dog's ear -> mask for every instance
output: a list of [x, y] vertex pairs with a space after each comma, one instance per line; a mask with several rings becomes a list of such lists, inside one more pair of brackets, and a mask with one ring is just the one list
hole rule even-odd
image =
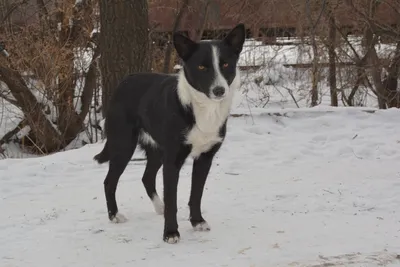
[[197, 44], [193, 41], [187, 37], [179, 33], [174, 33], [173, 38], [173, 43], [176, 50], [178, 54], [184, 61], [188, 60], [195, 50], [197, 46]]
[[226, 44], [230, 46], [234, 49], [235, 53], [239, 55], [241, 53], [245, 39], [245, 37], [246, 33], [244, 24], [240, 23], [242, 24], [239, 24], [228, 33], [228, 34], [223, 40]]

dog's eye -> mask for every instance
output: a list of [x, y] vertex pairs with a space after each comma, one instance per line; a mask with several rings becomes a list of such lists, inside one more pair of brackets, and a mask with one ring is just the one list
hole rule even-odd
[[229, 66], [229, 64], [228, 63], [224, 63], [223, 66], [223, 68], [225, 68]]
[[207, 68], [205, 66], [201, 65], [199, 65], [198, 68], [200, 70], [204, 70]]

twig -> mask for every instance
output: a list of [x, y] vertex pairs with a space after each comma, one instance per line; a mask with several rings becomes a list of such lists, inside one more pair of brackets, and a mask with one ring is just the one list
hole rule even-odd
[[25, 123], [25, 120], [21, 120], [17, 126], [13, 129], [5, 134], [0, 140], [0, 145], [2, 145], [8, 142], [9, 142], [10, 139], [20, 131], [22, 127]]
[[314, 24], [311, 17], [310, 4], [310, 0], [306, 0], [306, 10], [308, 17], [309, 21], [312, 26], [313, 35], [315, 34], [315, 30], [324, 12], [326, 5], [326, 0], [323, 0], [322, 3], [322, 7], [317, 19]]
[[30, 135], [26, 135], [26, 137], [34, 146], [35, 147], [39, 150], [40, 154], [41, 152], [43, 156], [44, 155], [46, 154], [32, 139], [28, 136]]
[[319, 15], [315, 23], [313, 23], [311, 15], [310, 6], [310, 0], [306, 0], [306, 11], [311, 27], [311, 38], [313, 53], [312, 75], [312, 79], [311, 100], [311, 106], [315, 106], [318, 105], [318, 47], [316, 41], [316, 28], [320, 20], [325, 9], [326, 4], [326, 0], [323, 0], [322, 5], [322, 7]]
[[0, 25], [3, 25], [5, 22], [12, 14], [16, 9], [22, 5], [27, 3], [29, 1], [27, 0], [23, 0], [19, 3], [14, 3], [7, 12], [2, 19], [0, 23]]
[[335, 194], [334, 193], [328, 190], [324, 189], [322, 190], [331, 194]]
[[[178, 29], [182, 18], [184, 14], [188, 8], [189, 4], [189, 0], [184, 0], [176, 16], [173, 27], [172, 31], [172, 35], [176, 33]], [[168, 73], [170, 65], [171, 57], [173, 48], [171, 42], [169, 42], [168, 41], [167, 46], [165, 53], [164, 64], [163, 71], [164, 73]]]
[[355, 157], [359, 159], [363, 159], [363, 158], [357, 155], [356, 154], [352, 148], [351, 150]]

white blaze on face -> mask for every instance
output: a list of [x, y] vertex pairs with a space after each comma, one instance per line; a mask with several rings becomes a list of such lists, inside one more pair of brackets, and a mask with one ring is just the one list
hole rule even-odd
[[[194, 114], [196, 124], [185, 133], [185, 143], [192, 145], [190, 156], [194, 158], [198, 157], [203, 153], [210, 150], [214, 145], [223, 141], [223, 139], [219, 134], [221, 127], [229, 115], [235, 91], [239, 89], [240, 85], [240, 72], [238, 68], [236, 69], [234, 78], [230, 86], [222, 75], [219, 68], [219, 53], [218, 48], [212, 46], [212, 54], [215, 73], [215, 77], [212, 82], [213, 86], [221, 86], [225, 89], [225, 97], [217, 101], [216, 99], [211, 99], [205, 94], [197, 90], [190, 85], [186, 79], [185, 72], [181, 70], [178, 77], [178, 82], [177, 91], [180, 102], [186, 107], [191, 108]], [[212, 90], [210, 94], [213, 98]], [[210, 88], [211, 91], [213, 87]]]
[[214, 96], [213, 91], [214, 88], [219, 86], [224, 88], [225, 92], [224, 96], [228, 94], [229, 94], [229, 86], [227, 81], [221, 73], [220, 68], [220, 53], [218, 47], [217, 47], [213, 45], [212, 48], [212, 59], [214, 71], [214, 79], [211, 85], [210, 91], [210, 95]]

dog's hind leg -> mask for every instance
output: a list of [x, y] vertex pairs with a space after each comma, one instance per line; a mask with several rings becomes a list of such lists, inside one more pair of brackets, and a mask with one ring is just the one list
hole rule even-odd
[[156, 179], [157, 173], [162, 165], [162, 156], [160, 151], [156, 148], [151, 147], [146, 145], [145, 149], [147, 160], [145, 171], [142, 178], [143, 183], [148, 196], [152, 201], [155, 210], [157, 214], [162, 215], [164, 212], [164, 205], [162, 201], [158, 195], [156, 189]]
[[131, 159], [136, 147], [138, 140], [138, 135], [137, 131], [132, 131], [132, 129], [124, 129], [123, 131], [119, 131], [117, 136], [109, 136], [108, 140], [109, 144], [110, 154], [109, 169], [106, 177], [104, 183], [105, 194], [108, 212], [108, 216], [111, 221], [117, 223], [121, 223], [126, 221], [126, 219], [122, 214], [118, 213], [118, 207], [116, 201], [116, 191], [119, 179]]

